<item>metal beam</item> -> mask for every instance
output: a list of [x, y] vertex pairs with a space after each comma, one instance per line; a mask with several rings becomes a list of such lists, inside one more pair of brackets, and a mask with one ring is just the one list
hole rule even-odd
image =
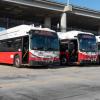
[[[13, 3], [23, 5], [34, 7], [36, 7], [50, 10], [54, 11], [63, 12], [66, 5], [64, 4], [62, 4], [54, 2], [47, 0], [1, 0], [6, 2]], [[98, 11], [93, 10], [89, 9], [76, 6], [72, 5], [72, 9], [71, 13], [78, 15], [89, 17], [100, 19], [100, 12]]]
[[98, 11], [93, 10], [86, 8], [78, 7], [74, 6], [71, 8], [73, 8], [71, 13], [82, 16], [89, 17], [97, 19], [100, 19], [100, 12]]
[[40, 0], [3, 0], [1, 1], [12, 3], [21, 4], [19, 5], [24, 5], [28, 6], [41, 8], [45, 9], [58, 11], [62, 12], [63, 11], [63, 7], [65, 6], [61, 5], [56, 4], [58, 5], [56, 5], [53, 3], [48, 2]]

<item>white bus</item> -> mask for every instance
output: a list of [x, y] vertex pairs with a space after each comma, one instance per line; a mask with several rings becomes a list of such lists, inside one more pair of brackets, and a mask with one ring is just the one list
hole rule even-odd
[[96, 36], [96, 40], [98, 52], [98, 57], [99, 63], [100, 65], [100, 36]]
[[68, 64], [73, 63], [78, 64], [97, 63], [98, 61], [98, 57], [96, 45], [96, 39], [94, 35], [94, 34], [86, 32], [77, 31], [75, 30], [76, 31], [71, 31], [63, 33], [59, 32], [58, 31], [58, 35], [60, 40], [60, 56], [61, 64]]
[[31, 66], [45, 65], [54, 64], [59, 64], [59, 43], [58, 39], [57, 34], [56, 32], [47, 28], [35, 27], [33, 26], [35, 25], [21, 25], [8, 29], [5, 31], [0, 32], [0, 63], [13, 64], [15, 65], [13, 66], [19, 67], [23, 64], [27, 64]]

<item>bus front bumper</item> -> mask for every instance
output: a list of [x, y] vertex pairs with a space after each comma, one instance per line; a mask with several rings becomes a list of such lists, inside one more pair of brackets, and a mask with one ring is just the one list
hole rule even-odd
[[84, 60], [80, 61], [80, 64], [98, 64], [98, 61], [87, 60]]
[[35, 61], [31, 60], [29, 63], [30, 66], [42, 66], [55, 65], [60, 65], [60, 61]]

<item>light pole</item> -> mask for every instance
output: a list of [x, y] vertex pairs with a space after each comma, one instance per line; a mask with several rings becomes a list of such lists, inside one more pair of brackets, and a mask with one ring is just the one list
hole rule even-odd
[[67, 0], [67, 6], [69, 6], [70, 2], [71, 1]]

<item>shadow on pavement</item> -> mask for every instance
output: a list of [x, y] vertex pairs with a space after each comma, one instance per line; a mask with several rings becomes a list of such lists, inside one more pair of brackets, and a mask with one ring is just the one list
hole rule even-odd
[[[23, 68], [34, 69], [58, 69], [63, 68], [76, 67], [81, 67], [79, 68], [84, 67], [100, 67], [100, 65], [96, 64], [92, 65], [89, 64], [85, 65], [55, 65], [41, 66], [33, 66], [23, 65], [19, 68]], [[0, 64], [1, 65], [5, 66], [14, 67], [13, 65], [9, 64]]]

